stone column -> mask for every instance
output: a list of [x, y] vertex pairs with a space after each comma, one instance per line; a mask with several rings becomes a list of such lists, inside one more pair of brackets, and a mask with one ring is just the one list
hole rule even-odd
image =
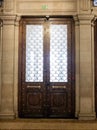
[[0, 110], [1, 108], [1, 90], [2, 82], [1, 84], [2, 80], [1, 82], [1, 76], [2, 64], [2, 20], [0, 20]]
[[79, 55], [79, 51], [80, 47], [79, 40], [80, 36], [79, 38], [79, 21], [77, 16], [74, 16], [75, 24], [75, 64], [76, 64], [75, 68], [76, 66], [75, 70], [76, 74], [75, 72], [75, 77], [76, 81], [75, 84], [75, 117], [78, 117], [79, 109], [79, 78], [80, 74], [79, 69], [79, 62], [80, 64], [79, 58], [80, 60]]
[[[78, 53], [79, 50], [79, 54], [78, 56], [79, 58], [79, 86], [77, 82], [76, 86], [77, 85], [76, 87], [79, 92], [79, 97], [76, 98], [79, 98], [79, 109], [78, 116], [79, 120], [90, 120], [95, 119], [96, 115], [95, 117], [94, 100], [94, 61], [93, 63], [94, 55], [94, 50], [93, 46], [94, 42], [92, 39], [93, 38], [92, 31], [93, 33], [92, 24], [91, 25], [93, 17], [92, 15], [87, 15], [83, 14], [85, 15], [79, 15], [77, 16], [79, 23], [79, 33], [77, 30], [76, 37], [78, 36], [80, 41], [76, 40], [77, 43], [76, 44], [78, 47], [76, 51], [78, 55]], [[78, 59], [77, 57], [76, 60]], [[77, 69], [77, 71], [76, 74], [78, 71]], [[78, 44], [80, 45], [77, 45]], [[77, 64], [77, 61], [76, 62]], [[77, 88], [78, 87], [80, 88]]]
[[21, 18], [20, 16], [17, 16], [15, 22], [15, 40], [14, 53], [14, 111], [17, 118], [18, 116], [18, 52], [19, 46], [18, 48], [19, 42], [19, 22]]
[[96, 118], [96, 114], [95, 105], [95, 66], [94, 68], [95, 64], [95, 60], [94, 49], [95, 44], [94, 46], [95, 42], [94, 41], [94, 30], [95, 24], [94, 24], [96, 20], [96, 17], [94, 17], [91, 22], [92, 22], [91, 25], [91, 44], [92, 58], [92, 62], [91, 60], [92, 64], [93, 76], [93, 99], [92, 97], [93, 105], [93, 110], [95, 114], [95, 118]]
[[2, 15], [4, 16], [0, 16], [3, 22], [2, 33], [2, 62], [1, 79], [2, 79], [1, 86], [1, 97], [0, 114], [0, 119], [4, 119], [9, 118], [11, 119], [15, 117], [14, 108], [14, 52], [15, 44], [14, 46], [15, 42], [15, 20], [16, 16], [12, 15]]

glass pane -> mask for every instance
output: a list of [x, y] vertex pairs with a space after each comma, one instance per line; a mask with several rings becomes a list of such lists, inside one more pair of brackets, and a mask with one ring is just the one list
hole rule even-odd
[[43, 26], [41, 25], [27, 25], [26, 28], [26, 82], [42, 82], [43, 80]]
[[97, 6], [97, 0], [94, 0], [94, 6]]
[[68, 78], [67, 80], [67, 64], [68, 66], [67, 61], [67, 25], [51, 25], [50, 28], [50, 81], [53, 82], [67, 82]]

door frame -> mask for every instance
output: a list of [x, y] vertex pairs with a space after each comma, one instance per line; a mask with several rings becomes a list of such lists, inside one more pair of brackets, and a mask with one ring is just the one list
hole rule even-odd
[[[74, 97], [72, 100], [73, 100], [74, 107], [73, 108], [73, 112], [74, 112], [72, 117], [70, 118], [74, 118], [75, 117], [75, 29], [74, 31], [75, 25], [74, 24], [73, 17], [71, 16], [48, 16], [51, 18], [63, 18], [70, 19], [68, 18], [72, 19], [72, 22], [71, 31], [72, 29], [71, 36], [72, 37], [71, 42], [74, 43], [70, 45], [72, 45], [71, 48], [72, 53], [71, 51], [72, 56], [71, 60], [72, 58], [71, 64], [72, 62], [72, 97]], [[21, 71], [21, 66], [20, 68], [21, 64], [22, 52], [21, 53], [22, 43], [22, 35], [23, 31], [22, 33], [22, 28], [23, 27], [19, 26], [19, 47], [18, 56], [19, 54], [18, 63], [18, 114], [19, 114], [21, 107], [20, 109], [21, 99], [21, 95], [20, 97], [21, 93], [21, 86], [20, 88], [21, 84], [21, 73], [20, 75]], [[44, 16], [33, 16], [29, 17], [23, 16], [21, 19], [25, 18], [23, 19], [27, 18], [29, 19], [30, 18], [36, 18], [34, 19], [39, 18], [37, 19], [41, 18], [45, 18], [48, 19], [48, 17]]]
[[97, 55], [97, 50], [96, 52], [97, 48], [97, 35], [96, 37], [97, 33], [97, 18], [94, 24], [94, 64], [95, 68], [94, 66], [95, 74], [94, 72], [95, 76], [95, 80], [94, 85], [95, 83], [95, 90], [94, 88], [95, 92], [95, 106], [96, 118], [97, 116], [97, 59], [96, 61]]

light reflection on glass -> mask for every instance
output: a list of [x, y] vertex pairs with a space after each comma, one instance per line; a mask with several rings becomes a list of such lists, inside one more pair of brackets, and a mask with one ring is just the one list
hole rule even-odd
[[26, 82], [42, 82], [43, 80], [43, 26], [41, 25], [27, 25], [26, 28]]
[[53, 82], [67, 82], [68, 78], [67, 80], [67, 64], [68, 66], [67, 61], [67, 25], [51, 25], [50, 28], [50, 81]]
[[94, 0], [94, 6], [97, 6], [97, 0]]

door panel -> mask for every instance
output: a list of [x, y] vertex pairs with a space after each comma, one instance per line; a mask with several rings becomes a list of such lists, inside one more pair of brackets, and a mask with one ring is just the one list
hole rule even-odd
[[26, 25], [26, 82], [43, 82], [43, 26], [41, 25]]
[[61, 25], [63, 24], [59, 25], [60, 24], [56, 25], [52, 24], [50, 26], [50, 82], [67, 82], [68, 78], [67, 80], [67, 73], [68, 75], [67, 71], [68, 69], [67, 56], [67, 25]]
[[20, 22], [20, 36], [19, 57], [19, 116], [22, 117], [66, 117], [64, 118], [70, 117], [74, 117], [74, 48], [73, 37], [72, 33], [74, 33], [73, 28], [73, 22], [72, 18], [49, 18], [49, 20], [44, 18], [23, 18]]

